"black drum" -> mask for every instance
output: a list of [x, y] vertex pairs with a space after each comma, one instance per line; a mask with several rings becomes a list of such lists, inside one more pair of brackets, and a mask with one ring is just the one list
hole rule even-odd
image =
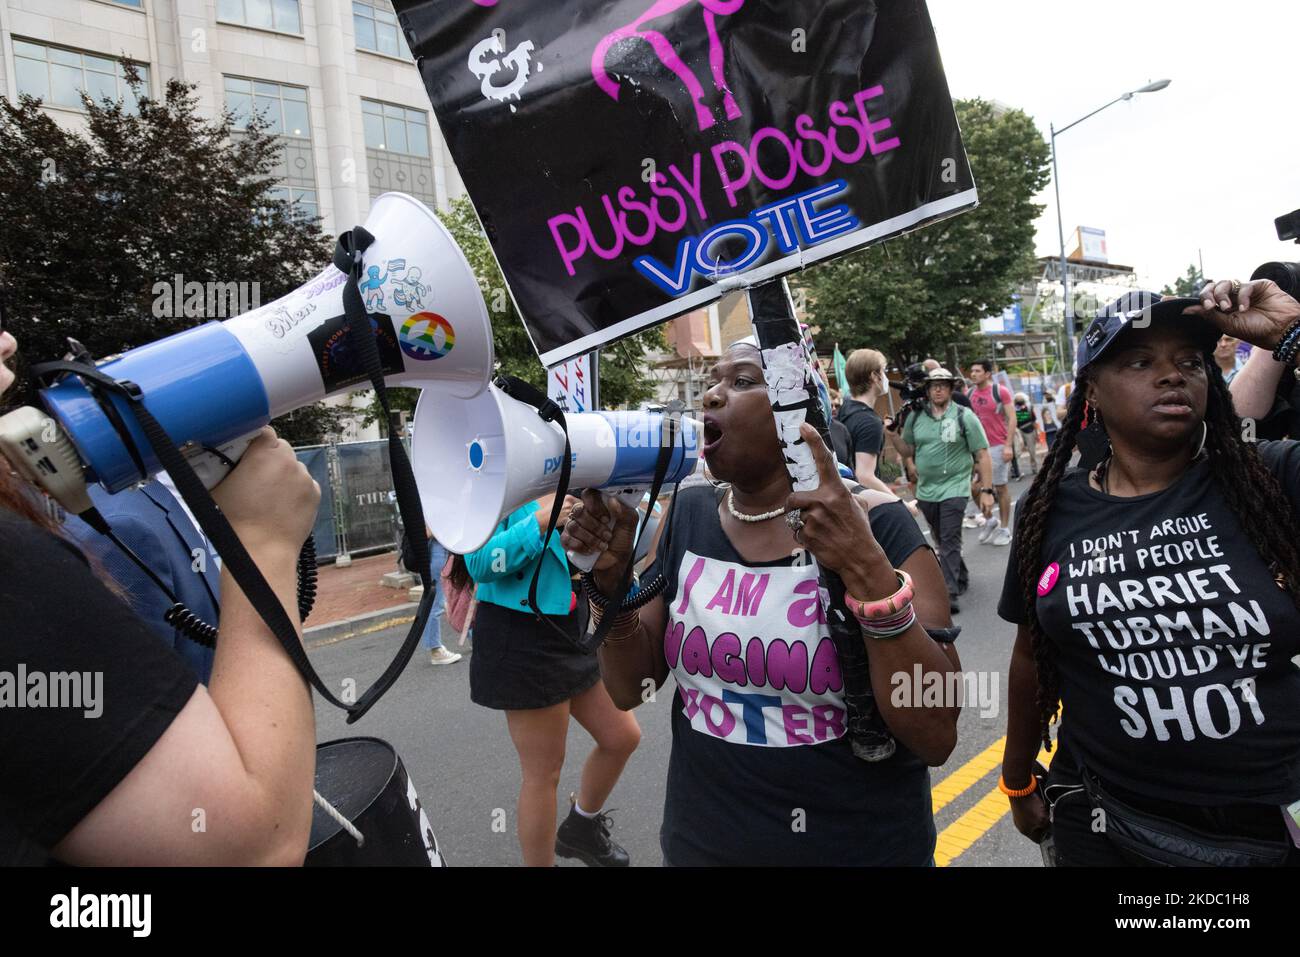
[[358, 830], [364, 840], [362, 844], [316, 802], [305, 866], [445, 866], [436, 838], [413, 785], [399, 757], [389, 744], [376, 738], [356, 737], [318, 744], [315, 783], [315, 790]]

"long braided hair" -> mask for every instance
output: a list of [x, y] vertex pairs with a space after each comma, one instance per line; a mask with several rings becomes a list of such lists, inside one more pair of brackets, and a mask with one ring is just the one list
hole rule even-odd
[[[1288, 496], [1263, 461], [1253, 443], [1243, 440], [1241, 420], [1234, 412], [1230, 393], [1217, 364], [1207, 361], [1206, 451], [1211, 464], [1210, 475], [1247, 537], [1300, 610], [1300, 557], [1297, 519]], [[1042, 569], [1042, 544], [1060, 483], [1082, 430], [1090, 372], [1084, 369], [1075, 380], [1066, 415], [1053, 446], [1032, 485], [1016, 524], [1018, 567], [1037, 674], [1037, 704], [1041, 742], [1046, 750], [1051, 751], [1049, 727], [1058, 714], [1060, 683], [1056, 649], [1041, 625], [1036, 612], [1037, 585]], [[1259, 508], [1260, 501], [1269, 502], [1269, 509]]]

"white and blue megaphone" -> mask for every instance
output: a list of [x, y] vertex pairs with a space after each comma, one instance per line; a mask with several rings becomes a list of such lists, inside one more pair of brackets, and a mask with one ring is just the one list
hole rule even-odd
[[[412, 462], [429, 526], [438, 540], [452, 552], [465, 554], [485, 545], [501, 519], [527, 502], [557, 491], [565, 449], [564, 433], [556, 423], [544, 421], [535, 408], [490, 385], [477, 399], [447, 404], [428, 391], [421, 395], [413, 422]], [[699, 423], [685, 418], [675, 436], [668, 436], [661, 412], [603, 412], [566, 414], [571, 458], [570, 487], [596, 489], [635, 504], [652, 484], [661, 449], [667, 440], [673, 444], [663, 485], [678, 483], [698, 468], [700, 444]], [[571, 555], [580, 567], [591, 565], [594, 555], [585, 562]]]
[[[278, 300], [224, 322], [210, 322], [99, 363], [97, 371], [140, 387], [145, 405], [209, 487], [219, 481], [257, 431], [275, 417], [365, 382], [367, 377], [348, 340], [342, 293], [348, 278], [331, 264], [311, 281]], [[476, 276], [451, 236], [426, 206], [404, 193], [386, 193], [375, 200], [364, 227], [375, 239], [364, 251], [360, 289], [376, 338], [386, 383], [435, 390], [445, 406], [480, 396], [488, 386], [493, 368], [492, 330]], [[79, 458], [85, 477], [114, 493], [150, 477], [162, 468], [124, 397], [106, 393], [103, 400], [116, 406], [116, 415], [107, 412], [79, 379], [70, 376], [41, 392], [43, 402], [59, 425], [61, 445], [51, 461], [66, 463]], [[21, 470], [63, 501], [38, 457], [48, 453], [20, 429], [45, 420], [35, 409], [26, 409], [0, 420], [0, 448]]]

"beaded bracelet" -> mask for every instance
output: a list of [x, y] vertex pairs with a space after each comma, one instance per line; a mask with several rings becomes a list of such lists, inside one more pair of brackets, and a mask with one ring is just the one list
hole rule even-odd
[[1288, 326], [1272, 354], [1274, 360], [1290, 365], [1294, 359], [1296, 354], [1300, 349], [1300, 317]]

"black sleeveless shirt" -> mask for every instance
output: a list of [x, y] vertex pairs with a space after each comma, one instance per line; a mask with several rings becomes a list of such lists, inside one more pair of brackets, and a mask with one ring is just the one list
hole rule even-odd
[[[680, 490], [655, 564], [668, 581], [664, 596], [669, 616], [663, 650], [676, 685], [671, 706], [672, 742], [661, 842], [666, 861], [677, 866], [732, 865], [923, 865], [931, 863], [935, 841], [928, 768], [900, 743], [893, 758], [869, 764], [853, 756], [844, 733], [844, 705], [838, 659], [820, 608], [815, 568], [796, 557], [747, 564], [723, 532], [718, 511], [722, 493], [709, 486]], [[872, 531], [895, 568], [926, 543], [914, 519], [902, 503], [889, 503], [870, 510]]]

